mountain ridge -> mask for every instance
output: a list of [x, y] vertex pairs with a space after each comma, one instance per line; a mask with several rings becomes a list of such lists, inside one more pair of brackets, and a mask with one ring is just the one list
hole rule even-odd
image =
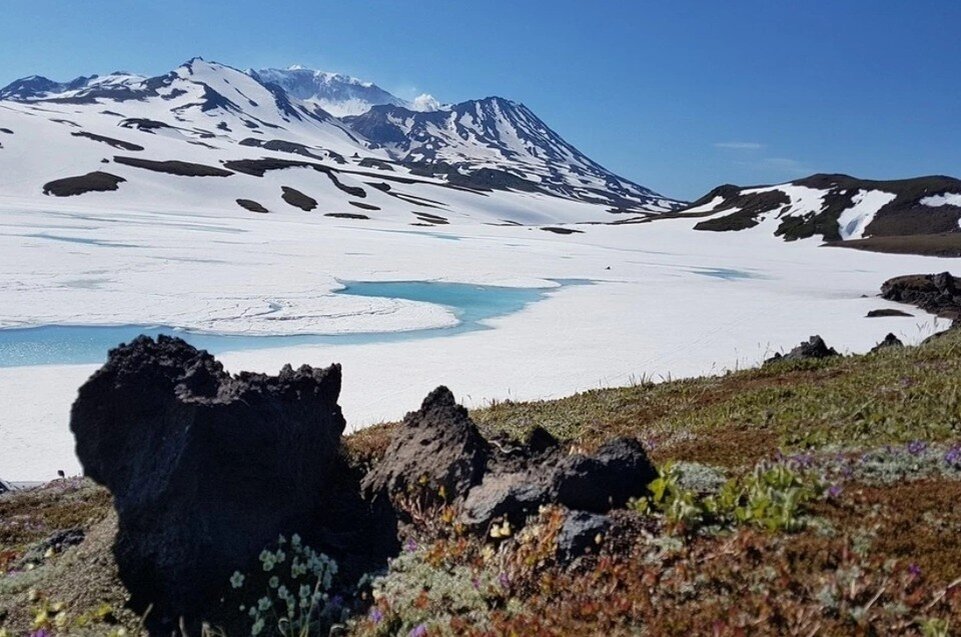
[[[115, 137], [116, 126], [226, 151], [229, 146], [295, 153], [340, 163], [348, 156], [369, 166], [390, 163], [401, 171], [473, 189], [537, 194], [631, 211], [664, 212], [680, 207], [680, 203], [614, 174], [573, 147], [522, 104], [494, 96], [422, 111], [370, 83], [346, 76], [301, 68], [248, 71], [195, 57], [164, 75], [149, 77], [127, 73], [81, 77], [62, 83], [38, 76], [23, 77], [0, 89], [0, 102], [10, 112], [36, 116], [56, 105], [64, 117], [45, 117], [60, 124], [82, 114], [90, 125], [74, 123], [83, 130], [71, 131], [93, 139]], [[359, 115], [334, 114], [370, 101], [381, 101]], [[140, 138], [116, 140], [124, 144], [152, 148]], [[154, 161], [193, 160], [186, 157], [154, 157]], [[232, 150], [230, 158], [212, 157], [217, 162], [255, 157], [236, 157]], [[326, 95], [318, 92], [320, 84], [331, 89]], [[87, 165], [88, 173], [98, 166]]]

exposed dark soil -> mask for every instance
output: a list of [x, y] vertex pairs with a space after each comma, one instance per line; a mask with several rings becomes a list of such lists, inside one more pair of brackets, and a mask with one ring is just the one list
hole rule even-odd
[[371, 218], [366, 215], [354, 213], [325, 213], [326, 218], [327, 217], [363, 220], [368, 220]]
[[115, 148], [130, 151], [143, 151], [144, 147], [128, 142], [84, 131], [79, 132], [74, 132], [70, 135], [77, 137], [82, 137], [107, 144]]
[[249, 159], [228, 161], [224, 163], [225, 167], [230, 170], [262, 178], [267, 171], [301, 167], [314, 168], [318, 165], [310, 162], [303, 161], [273, 158], [263, 158], [261, 159]]
[[144, 118], [129, 118], [121, 121], [119, 125], [126, 128], [133, 128], [145, 132], [153, 133], [155, 130], [173, 127], [165, 123]]
[[841, 247], [885, 253], [902, 254], [914, 254], [927, 256], [948, 257], [961, 257], [961, 233], [953, 233], [908, 235], [902, 236], [881, 236], [843, 241], [832, 241], [825, 244], [831, 247]]
[[542, 230], [562, 235], [568, 235], [576, 233], [583, 233], [583, 231], [575, 229], [558, 227], [541, 227]]
[[381, 208], [374, 205], [361, 202], [348, 201], [348, 203], [356, 207], [364, 210], [375, 211], [381, 210]]
[[284, 201], [291, 205], [308, 212], [313, 210], [317, 207], [318, 203], [315, 199], [291, 187], [282, 186], [282, 197]]
[[872, 310], [867, 313], [866, 318], [883, 317], [911, 317], [913, 315], [900, 310], [886, 308], [884, 309], [880, 309]]
[[118, 190], [119, 184], [125, 182], [125, 178], [99, 171], [95, 171], [85, 175], [63, 178], [46, 183], [43, 187], [44, 194], [62, 197], [79, 195], [89, 192], [102, 192]]
[[11, 135], [14, 134], [13, 131], [7, 128], [0, 128], [0, 133], [9, 134]]
[[217, 167], [175, 160], [165, 161], [157, 161], [119, 156], [115, 156], [113, 160], [117, 163], [168, 174], [192, 177], [205, 177], [209, 176], [224, 177], [232, 175], [231, 171]]
[[237, 199], [236, 203], [245, 209], [252, 212], [261, 213], [268, 213], [269, 211], [259, 203], [255, 201], [247, 199]]

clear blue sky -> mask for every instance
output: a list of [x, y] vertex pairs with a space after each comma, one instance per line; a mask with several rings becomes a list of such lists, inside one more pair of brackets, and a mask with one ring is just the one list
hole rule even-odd
[[615, 172], [668, 195], [692, 199], [721, 183], [755, 184], [782, 181], [815, 172], [844, 172], [870, 178], [892, 178], [934, 173], [961, 175], [961, 3], [956, 0], [676, 0], [660, 2], [590, 0], [512, 1], [232, 0], [4, 0], [0, 33], [0, 85], [32, 73], [58, 79], [121, 70], [159, 75], [195, 55], [243, 68], [297, 64], [355, 75], [408, 98], [423, 91], [449, 102], [495, 94], [523, 102], [574, 145]]

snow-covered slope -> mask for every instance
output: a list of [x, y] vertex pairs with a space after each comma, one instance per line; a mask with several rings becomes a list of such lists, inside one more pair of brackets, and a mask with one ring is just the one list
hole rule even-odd
[[706, 218], [694, 226], [698, 230], [727, 231], [761, 227], [789, 240], [818, 236], [827, 241], [844, 241], [883, 237], [900, 237], [941, 234], [961, 234], [961, 180], [949, 177], [935, 176], [893, 181], [870, 181], [842, 175], [819, 174], [801, 180], [773, 186], [745, 188], [729, 185], [718, 187], [682, 211], [682, 215]]
[[472, 100], [433, 112], [417, 112], [397, 106], [376, 106], [363, 115], [344, 119], [357, 131], [386, 150], [396, 159], [414, 167], [425, 174], [438, 175], [462, 184], [512, 188], [595, 202], [617, 208], [659, 210], [666, 211], [678, 207], [678, 203], [612, 173], [588, 158], [554, 132], [526, 106], [498, 97], [489, 97], [481, 100]]
[[[677, 204], [648, 190], [609, 174], [554, 134], [524, 107], [498, 100], [490, 110], [476, 106], [476, 124], [468, 124], [467, 104], [432, 114], [394, 105], [398, 100], [370, 83], [304, 69], [244, 72], [228, 66], [195, 58], [163, 76], [147, 77], [125, 73], [84, 77], [63, 84], [35, 76], [14, 82], [0, 91], [0, 204], [50, 206], [52, 197], [62, 196], [65, 205], [148, 210], [237, 209], [293, 214], [308, 211], [357, 220], [376, 219], [436, 226], [461, 220], [538, 225], [581, 222], [612, 222], [625, 218], [608, 212], [611, 206], [631, 212], [666, 210]], [[450, 152], [437, 152], [437, 144], [408, 142], [406, 153], [378, 138], [377, 131], [357, 117], [338, 118], [322, 107], [326, 100], [343, 110], [355, 99], [367, 102], [390, 101], [389, 106], [415, 117], [456, 118], [458, 129], [443, 138]], [[457, 168], [424, 170], [430, 156], [456, 159]]]
[[287, 69], [270, 69], [251, 70], [247, 72], [262, 83], [276, 85], [282, 88], [289, 96], [316, 104], [328, 112], [338, 117], [362, 114], [375, 105], [391, 105], [414, 108], [413, 104], [400, 99], [374, 84], [341, 74], [319, 71], [298, 66], [292, 66]]

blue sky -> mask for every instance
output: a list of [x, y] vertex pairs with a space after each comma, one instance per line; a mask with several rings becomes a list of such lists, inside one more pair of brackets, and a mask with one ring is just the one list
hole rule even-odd
[[159, 75], [195, 55], [243, 68], [297, 64], [357, 75], [407, 98], [426, 91], [447, 102], [497, 94], [524, 103], [579, 149], [617, 173], [668, 195], [692, 200], [720, 183], [772, 183], [816, 172], [844, 172], [870, 178], [892, 178], [934, 173], [961, 175], [961, 4], [955, 0], [760, 0], [647, 2], [624, 0], [485, 1], [289, 0], [223, 2], [210, 0], [4, 0], [0, 36], [0, 84], [34, 73], [57, 79], [121, 70]]

